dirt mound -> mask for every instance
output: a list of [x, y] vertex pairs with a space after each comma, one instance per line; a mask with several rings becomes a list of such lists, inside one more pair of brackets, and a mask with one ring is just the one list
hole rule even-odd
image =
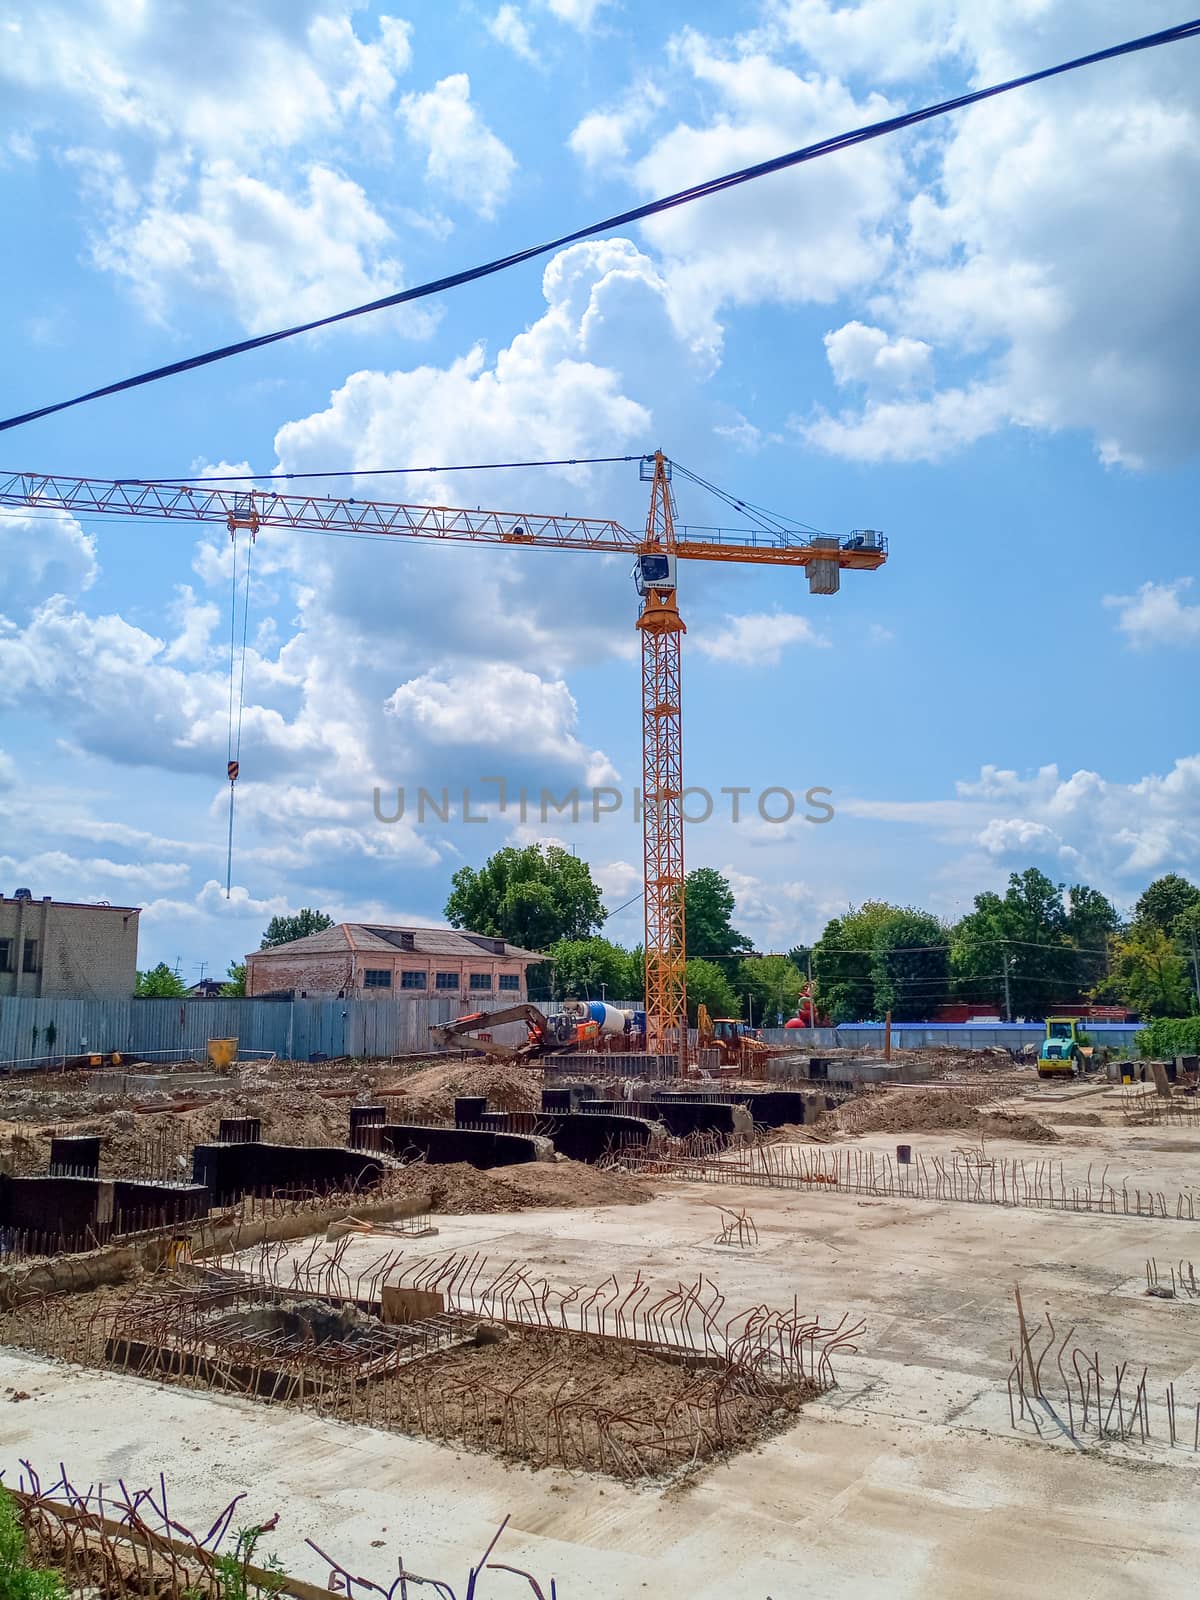
[[492, 1175], [501, 1185], [517, 1192], [530, 1203], [558, 1206], [592, 1206], [641, 1203], [652, 1198], [653, 1188], [645, 1181], [620, 1170], [602, 1170], [584, 1163], [565, 1159], [493, 1169]]
[[531, 1068], [492, 1062], [455, 1062], [429, 1067], [399, 1081], [380, 1087], [378, 1092], [384, 1100], [396, 1102], [388, 1108], [410, 1120], [453, 1121], [455, 1097], [460, 1096], [486, 1096], [490, 1110], [516, 1112], [541, 1110], [541, 1074]]
[[601, 1170], [568, 1160], [522, 1164], [481, 1171], [462, 1162], [440, 1166], [419, 1165], [410, 1169], [414, 1192], [428, 1192], [433, 1213], [447, 1215], [486, 1214], [532, 1209], [637, 1204], [653, 1198], [651, 1185], [626, 1173]]
[[1027, 1115], [983, 1112], [972, 1100], [948, 1090], [913, 1092], [879, 1092], [854, 1101], [836, 1115], [844, 1130], [852, 1133], [965, 1131], [995, 1138], [1011, 1138], [1034, 1142], [1057, 1142], [1059, 1136], [1051, 1127]]
[[818, 1121], [801, 1125], [787, 1123], [781, 1124], [773, 1131], [788, 1143], [824, 1143], [836, 1138], [838, 1130], [832, 1120], [822, 1116]]
[[1033, 1117], [1017, 1113], [1001, 1113], [985, 1114], [981, 1113], [978, 1118], [979, 1131], [987, 1137], [1008, 1138], [1029, 1142], [1058, 1142], [1060, 1137], [1053, 1128]]
[[1058, 1113], [1046, 1113], [1050, 1121], [1059, 1125], [1097, 1127], [1104, 1126], [1103, 1118], [1096, 1113], [1084, 1112], [1060, 1112]]
[[972, 1103], [947, 1091], [917, 1091], [876, 1093], [851, 1102], [837, 1114], [837, 1122], [849, 1132], [976, 1131], [980, 1116]]
[[190, 1176], [192, 1146], [216, 1140], [222, 1118], [258, 1117], [263, 1142], [300, 1145], [343, 1145], [347, 1144], [350, 1097], [325, 1098], [314, 1085], [300, 1083], [284, 1087], [255, 1085], [249, 1089], [233, 1085], [207, 1104], [177, 1111], [166, 1094], [138, 1103], [128, 1101], [116, 1110], [98, 1110], [82, 1093], [78, 1107], [64, 1106], [55, 1120], [0, 1122], [0, 1159], [9, 1158], [16, 1173], [46, 1173], [52, 1134], [97, 1135], [100, 1139], [100, 1173], [107, 1178]]

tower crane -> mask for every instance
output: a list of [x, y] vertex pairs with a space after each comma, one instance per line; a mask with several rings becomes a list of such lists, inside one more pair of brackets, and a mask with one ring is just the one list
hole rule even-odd
[[687, 1048], [681, 693], [681, 638], [686, 630], [677, 602], [677, 562], [691, 560], [805, 568], [811, 594], [836, 594], [842, 570], [876, 570], [887, 560], [887, 541], [877, 530], [860, 530], [841, 538], [782, 528], [766, 531], [676, 526], [671, 461], [660, 450], [641, 458], [640, 477], [651, 485], [645, 529], [630, 529], [608, 519], [465, 509], [259, 490], [232, 490], [215, 485], [101, 479], [30, 473], [0, 473], [0, 507], [61, 509], [79, 515], [119, 515], [228, 526], [231, 535], [247, 529], [253, 537], [262, 527], [498, 546], [528, 546], [632, 555], [640, 608], [643, 756], [645, 971], [648, 1051], [675, 1056], [684, 1074]]

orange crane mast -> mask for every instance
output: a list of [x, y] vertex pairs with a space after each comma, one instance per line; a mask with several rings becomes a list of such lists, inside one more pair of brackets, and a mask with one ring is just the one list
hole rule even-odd
[[787, 530], [734, 530], [676, 525], [670, 460], [660, 450], [641, 459], [641, 478], [652, 485], [645, 531], [627, 529], [615, 520], [455, 508], [191, 484], [0, 472], [0, 507], [61, 509], [81, 516], [110, 515], [225, 525], [231, 534], [271, 527], [323, 533], [349, 533], [461, 543], [626, 553], [635, 557], [634, 574], [641, 602], [637, 624], [642, 640], [643, 817], [647, 1050], [676, 1057], [681, 1076], [686, 1071], [688, 1030], [686, 1013], [681, 688], [681, 638], [686, 629], [677, 606], [676, 561], [697, 560], [805, 568], [811, 594], [836, 594], [842, 570], [877, 570], [887, 559], [887, 540], [876, 530], [860, 530], [844, 538]]

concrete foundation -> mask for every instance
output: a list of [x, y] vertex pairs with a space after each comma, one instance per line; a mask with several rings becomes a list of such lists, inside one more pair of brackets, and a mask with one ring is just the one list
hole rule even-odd
[[255, 1143], [261, 1141], [261, 1119], [248, 1117], [233, 1119], [221, 1119], [219, 1125], [218, 1139], [220, 1143]]
[[352, 1148], [375, 1148], [374, 1133], [366, 1131], [376, 1129], [386, 1122], [386, 1110], [383, 1105], [351, 1106], [349, 1116], [349, 1143]]
[[604, 1078], [678, 1079], [678, 1061], [674, 1056], [639, 1053], [578, 1053], [574, 1054], [546, 1057], [541, 1064], [548, 1078], [557, 1073], [572, 1076], [594, 1076]]
[[66, 1175], [84, 1177], [99, 1177], [100, 1140], [98, 1136], [56, 1136], [51, 1139], [49, 1170], [51, 1175]]
[[112, 1236], [206, 1216], [210, 1206], [209, 1190], [201, 1185], [109, 1180], [83, 1176], [50, 1175], [0, 1178], [0, 1228], [43, 1239], [47, 1249], [85, 1250]]
[[670, 1134], [681, 1137], [699, 1131], [731, 1135], [737, 1132], [750, 1133], [753, 1125], [751, 1115], [741, 1106], [729, 1102], [682, 1098], [664, 1099], [629, 1101], [601, 1101], [586, 1102], [582, 1115], [620, 1115], [661, 1122]]
[[932, 1079], [932, 1066], [926, 1062], [887, 1062], [872, 1059], [792, 1055], [767, 1059], [768, 1078], [775, 1082], [802, 1081], [848, 1087], [873, 1083], [922, 1083]]
[[602, 1155], [625, 1145], [645, 1145], [655, 1132], [651, 1122], [633, 1115], [587, 1111], [543, 1116], [541, 1125], [558, 1152], [572, 1159], [585, 1162], [595, 1161]]
[[127, 1180], [113, 1180], [114, 1233], [125, 1233], [175, 1223], [197, 1220], [207, 1215], [211, 1205], [210, 1191], [205, 1185]]
[[214, 1205], [228, 1204], [248, 1193], [305, 1193], [375, 1187], [382, 1174], [382, 1164], [361, 1151], [340, 1147], [307, 1147], [248, 1142], [197, 1146], [193, 1152], [193, 1181], [210, 1189]]
[[402, 1159], [421, 1156], [430, 1164], [466, 1163], [481, 1169], [531, 1162], [544, 1158], [551, 1151], [547, 1141], [498, 1129], [443, 1127], [386, 1124], [379, 1128], [380, 1148]]

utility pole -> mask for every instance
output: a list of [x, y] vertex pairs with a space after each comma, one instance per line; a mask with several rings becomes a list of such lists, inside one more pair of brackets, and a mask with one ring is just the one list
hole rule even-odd
[[1007, 942], [1005, 946], [1003, 961], [1003, 970], [1005, 993], [1005, 1018], [1006, 1022], [1012, 1023], [1012, 1012], [1010, 986], [1010, 959], [1007, 953]]

